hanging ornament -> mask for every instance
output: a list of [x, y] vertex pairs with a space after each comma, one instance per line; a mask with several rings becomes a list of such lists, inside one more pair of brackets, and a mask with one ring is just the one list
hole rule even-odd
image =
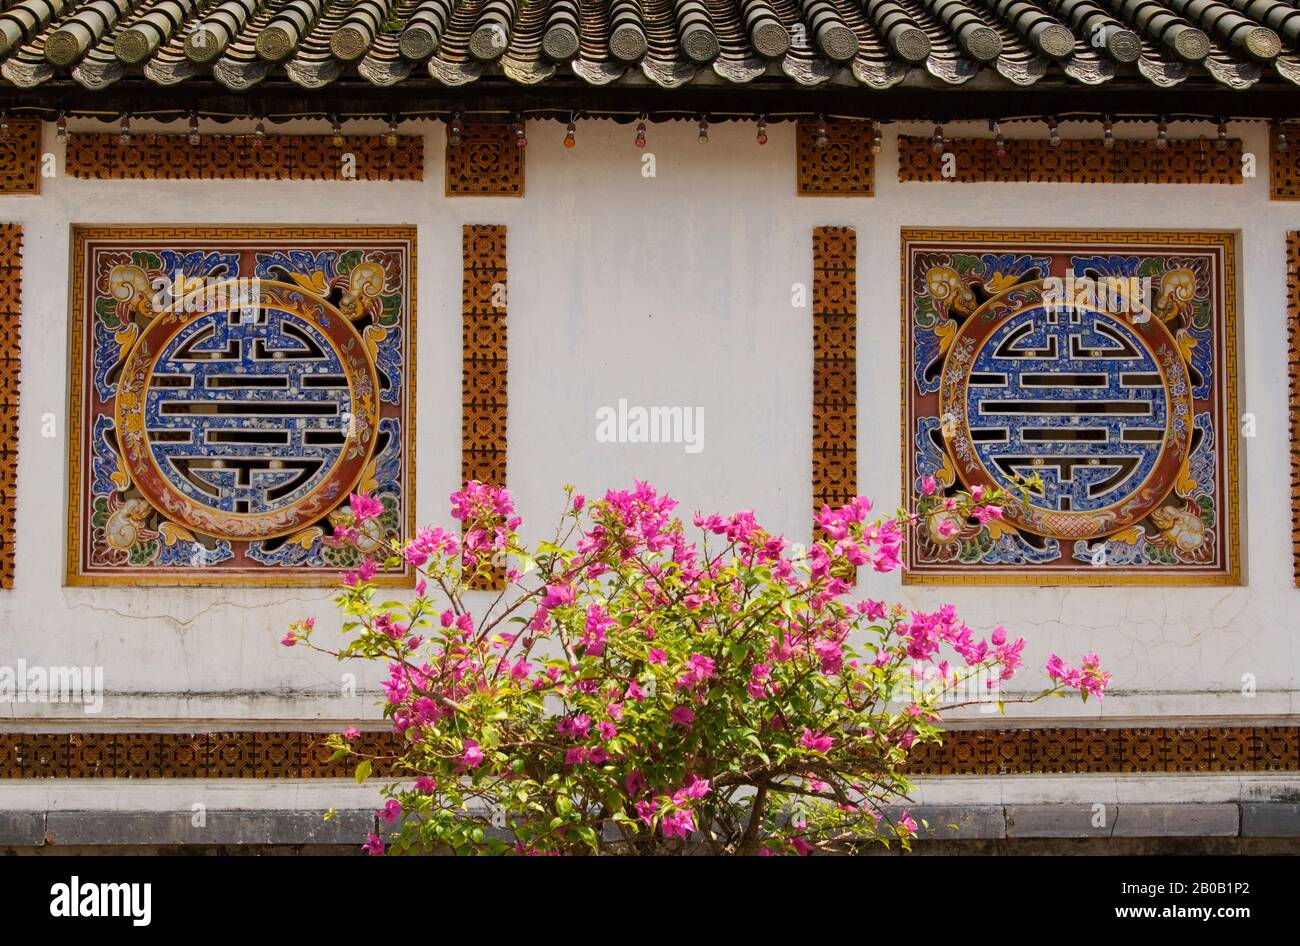
[[399, 144], [398, 127], [398, 120], [396, 115], [391, 115], [389, 119], [385, 140], [386, 144], [389, 148], [394, 148]]
[[765, 145], [768, 141], [768, 136], [766, 130], [766, 123], [765, 116], [760, 115], [757, 122], [756, 141], [758, 145]]
[[60, 142], [66, 141], [67, 135], [67, 121], [66, 114], [61, 111], [58, 115], [56, 122], [56, 139]]
[[515, 121], [514, 128], [515, 138], [517, 147], [523, 150], [527, 145], [527, 139], [525, 135], [525, 130], [523, 120]]
[[1049, 142], [1051, 147], [1055, 148], [1059, 148], [1061, 144], [1061, 139], [1059, 129], [1059, 124], [1056, 117], [1048, 118]]
[[640, 149], [644, 149], [647, 143], [646, 134], [646, 122], [643, 120], [639, 120], [636, 126], [635, 146]]
[[870, 150], [873, 155], [879, 155], [883, 147], [883, 138], [881, 126], [878, 122], [872, 121], [872, 138]]
[[698, 122], [698, 141], [701, 143], [708, 143], [709, 139], [708, 128], [708, 122], [706, 118], [701, 117]]
[[1157, 126], [1157, 131], [1155, 145], [1157, 149], [1163, 149], [1167, 147], [1168, 139], [1168, 127], [1167, 122], [1164, 116], [1160, 116]]
[[345, 143], [340, 120], [337, 115], [332, 117], [331, 133], [332, 137], [332, 144], [336, 147], [343, 147]]
[[816, 127], [815, 146], [820, 149], [826, 148], [829, 144], [829, 140], [826, 121], [823, 116], [819, 116], [818, 123]]
[[1216, 150], [1221, 152], [1226, 150], [1228, 146], [1227, 122], [1221, 118], [1218, 123], [1217, 133], [1217, 137], [1215, 145]]
[[564, 143], [564, 147], [570, 149], [576, 147], [576, 124], [572, 119], [566, 124]]
[[122, 113], [120, 120], [120, 124], [119, 139], [120, 143], [125, 144], [129, 143], [131, 139], [130, 118], [128, 114]]
[[253, 141], [254, 147], [259, 149], [263, 147], [268, 137], [263, 119], [259, 118], [254, 130], [254, 139]]
[[199, 132], [199, 124], [196, 112], [191, 112], [189, 116], [187, 139], [188, 143], [192, 146], [198, 146], [201, 142], [201, 138]]
[[448, 140], [451, 147], [459, 147], [462, 141], [463, 128], [461, 116], [460, 112], [453, 112], [449, 132], [449, 136]]
[[1108, 149], [1113, 149], [1115, 142], [1113, 132], [1113, 121], [1107, 116], [1103, 123], [1103, 146]]
[[937, 124], [934, 129], [932, 140], [932, 146], [934, 151], [938, 153], [945, 151], [945, 140], [942, 124]]
[[1289, 144], [1284, 125], [1280, 123], [1277, 125], [1276, 140], [1276, 150], [1280, 153], [1285, 153], [1289, 151]]
[[990, 130], [995, 135], [994, 140], [995, 154], [997, 158], [1002, 159], [1007, 155], [1007, 141], [1000, 128], [1000, 124], [995, 120], [990, 120], [989, 124]]

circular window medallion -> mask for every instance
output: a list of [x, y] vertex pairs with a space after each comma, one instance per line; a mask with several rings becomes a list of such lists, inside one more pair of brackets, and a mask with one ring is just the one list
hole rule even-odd
[[373, 451], [378, 414], [376, 370], [363, 341], [347, 319], [328, 301], [296, 285], [265, 280], [241, 279], [209, 285], [189, 293], [154, 318], [135, 343], [123, 367], [115, 413], [119, 445], [128, 474], [145, 499], [170, 520], [198, 532], [221, 538], [255, 540], [287, 535], [314, 524], [340, 504], [361, 477]]
[[940, 392], [943, 439], [964, 485], [1010, 489], [1016, 476], [1040, 475], [1044, 491], [1030, 494], [1028, 508], [1009, 503], [1004, 513], [1016, 526], [1037, 534], [1073, 540], [1109, 535], [1142, 521], [1171, 491], [1191, 448], [1192, 403], [1186, 369], [1175, 339], [1159, 319], [1145, 310], [1113, 313], [1090, 303], [1064, 304], [1046, 296], [1042, 281], [1013, 287], [982, 304], [958, 329], [944, 366]]

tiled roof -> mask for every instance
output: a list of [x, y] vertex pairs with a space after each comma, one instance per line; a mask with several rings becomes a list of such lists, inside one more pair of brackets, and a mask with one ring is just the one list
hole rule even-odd
[[141, 74], [162, 87], [208, 77], [237, 92], [276, 77], [313, 89], [357, 75], [377, 87], [429, 76], [446, 86], [460, 86], [494, 74], [526, 86], [575, 77], [592, 85], [653, 83], [666, 88], [713, 82], [744, 83], [767, 75], [801, 87], [830, 83], [884, 89], [912, 74], [957, 87], [985, 71], [1003, 88], [1031, 85], [1051, 74], [1087, 87], [1122, 77], [1166, 87], [1206, 75], [1222, 86], [1240, 89], [1279, 78], [1300, 86], [1300, 9], [1285, 0], [90, 0], [17, 0], [0, 13], [0, 77], [19, 87], [32, 87], [67, 75], [92, 90]]

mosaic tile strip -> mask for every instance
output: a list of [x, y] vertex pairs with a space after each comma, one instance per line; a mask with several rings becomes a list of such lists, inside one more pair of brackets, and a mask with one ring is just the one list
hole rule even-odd
[[1218, 151], [1212, 139], [1170, 139], [1162, 149], [1152, 140], [1118, 139], [1109, 149], [1100, 140], [1062, 140], [1057, 147], [1043, 139], [1007, 139], [1000, 156], [994, 138], [948, 138], [941, 151], [936, 151], [931, 137], [899, 136], [899, 182], [1012, 183], [1038, 182], [1099, 184], [1175, 183], [1180, 184], [1241, 184], [1242, 180], [1242, 139], [1229, 139], [1225, 150]]
[[[1030, 728], [999, 730], [950, 730], [941, 744], [921, 744], [912, 749], [906, 769], [911, 776], [1125, 773], [1300, 772], [1300, 726], [1250, 726], [1129, 728]], [[350, 778], [356, 759], [333, 761], [322, 732], [280, 731], [222, 731], [193, 733], [0, 733], [0, 779], [77, 778]], [[375, 759], [375, 773], [384, 778], [393, 774], [390, 758], [401, 750], [401, 738], [388, 731], [364, 732], [352, 743], [358, 753]]]
[[1286, 256], [1287, 318], [1291, 477], [1291, 500], [1293, 525], [1293, 573], [1296, 584], [1300, 587], [1300, 230], [1287, 233]]
[[0, 588], [13, 588], [15, 560], [15, 515], [17, 492], [18, 426], [19, 400], [22, 260], [22, 226], [15, 224], [0, 224]]
[[69, 133], [64, 167], [70, 176], [87, 179], [208, 180], [325, 180], [420, 181], [424, 180], [424, 137], [402, 134], [390, 145], [384, 136], [346, 136], [341, 144], [335, 144], [331, 135], [270, 135], [262, 141], [251, 135], [201, 135], [199, 142], [192, 145], [185, 134], [134, 134], [124, 143], [116, 133]]
[[940, 491], [1013, 486], [1015, 477], [1039, 477], [1042, 487], [1024, 503], [1008, 503], [1002, 519], [978, 524], [941, 511], [917, 525], [907, 548], [905, 582], [1041, 584], [1235, 584], [1239, 582], [1235, 321], [1235, 238], [1225, 233], [1080, 231], [903, 231], [903, 491], [913, 508], [927, 476], [936, 479]]
[[468, 122], [462, 126], [459, 143], [455, 143], [449, 129], [447, 139], [445, 165], [445, 192], [447, 196], [499, 196], [524, 197], [525, 149], [520, 147], [514, 126], [501, 123]]
[[[872, 127], [869, 122], [831, 122], [823, 123], [803, 121], [797, 123], [796, 138], [798, 178], [798, 194], [802, 196], [849, 196], [870, 197], [874, 195], [875, 157], [871, 151]], [[818, 146], [819, 133], [824, 128], [826, 141]]]
[[16, 119], [7, 121], [7, 129], [0, 133], [0, 195], [39, 195], [41, 175], [41, 122], [37, 120]]
[[[413, 530], [414, 227], [344, 227], [152, 228], [74, 227], [69, 540], [67, 574], [69, 584], [335, 584], [339, 571], [359, 564], [361, 553], [329, 542], [335, 520], [353, 490], [379, 497], [386, 511], [363, 528], [362, 549], [368, 552]], [[405, 584], [414, 579], [407, 568], [379, 576], [381, 582]]]
[[[508, 348], [506, 227], [501, 225], [466, 225], [463, 229], [463, 270], [462, 481], [474, 480], [502, 487], [507, 481]], [[504, 588], [504, 573], [498, 573], [484, 589]]]
[[857, 257], [856, 230], [846, 227], [818, 227], [813, 230], [813, 441], [812, 445], [813, 509], [815, 515], [825, 505], [840, 506], [857, 496], [856, 395], [856, 261]]

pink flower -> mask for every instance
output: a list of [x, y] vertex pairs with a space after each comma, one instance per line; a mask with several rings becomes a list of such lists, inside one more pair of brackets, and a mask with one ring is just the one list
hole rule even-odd
[[918, 825], [915, 820], [912, 818], [908, 809], [904, 809], [899, 819], [899, 825], [906, 829], [910, 833], [916, 833]]
[[980, 485], [977, 485], [971, 488], [971, 496], [974, 502], [979, 503], [982, 499], [985, 491], [984, 487]]
[[362, 845], [362, 849], [372, 856], [382, 856], [385, 851], [385, 844], [382, 838], [378, 834], [370, 833], [366, 842]]
[[354, 726], [349, 726], [342, 733], [344, 740], [353, 741], [360, 737], [360, 731]]
[[459, 761], [462, 768], [474, 768], [482, 764], [486, 759], [486, 757], [477, 741], [467, 738], [464, 742], [464, 749]]
[[382, 820], [391, 828], [401, 815], [402, 807], [400, 803], [397, 799], [389, 799], [382, 810], [380, 811], [378, 816]]
[[692, 811], [678, 810], [665, 815], [661, 821], [661, 831], [664, 837], [678, 837], [687, 841], [696, 827]]
[[695, 717], [694, 713], [689, 707], [683, 706], [677, 706], [672, 710], [670, 715], [673, 722], [676, 724], [687, 727], [691, 725]]
[[633, 769], [627, 775], [625, 779], [625, 786], [629, 797], [634, 797], [645, 791], [648, 786], [644, 777], [639, 769]]
[[823, 754], [830, 751], [834, 743], [833, 738], [823, 733], [818, 733], [804, 727], [801, 739], [801, 745], [806, 749]]
[[372, 559], [366, 558], [357, 569], [348, 571], [342, 578], [342, 582], [345, 586], [354, 587], [359, 584], [369, 582], [377, 573], [378, 567]]
[[791, 845], [795, 850], [799, 856], [809, 856], [813, 849], [812, 845], [803, 839], [798, 837], [794, 837], [788, 840]]
[[368, 520], [377, 518], [383, 514], [384, 508], [381, 501], [366, 494], [352, 493], [349, 498], [349, 504], [356, 522], [360, 524]]
[[549, 610], [558, 607], [572, 604], [575, 597], [575, 589], [568, 585], [552, 585], [547, 587], [541, 604]]
[[296, 636], [291, 630], [282, 638], [281, 643], [283, 646], [292, 647], [296, 645]]
[[586, 501], [585, 496], [580, 493], [575, 493], [572, 502], [572, 507], [575, 512], [579, 512], [584, 508]]
[[641, 800], [636, 803], [635, 808], [640, 819], [650, 828], [653, 824], [654, 818], [658, 809], [658, 802], [647, 800]]
[[431, 795], [436, 791], [436, 784], [433, 779], [425, 776], [421, 776], [415, 780], [414, 785], [415, 789], [422, 794]]
[[673, 803], [680, 806], [690, 799], [702, 799], [710, 793], [711, 789], [709, 780], [700, 778], [693, 773], [689, 773], [686, 777], [682, 787], [673, 794]]
[[921, 489], [922, 495], [927, 497], [933, 495], [937, 490], [937, 483], [935, 477], [928, 474], [922, 477], [921, 484]]
[[648, 651], [647, 660], [648, 664], [665, 664], [667, 659], [665, 652], [658, 648], [651, 647]]
[[597, 729], [602, 739], [608, 741], [617, 737], [617, 731], [612, 722], [605, 721], [598, 724]]

